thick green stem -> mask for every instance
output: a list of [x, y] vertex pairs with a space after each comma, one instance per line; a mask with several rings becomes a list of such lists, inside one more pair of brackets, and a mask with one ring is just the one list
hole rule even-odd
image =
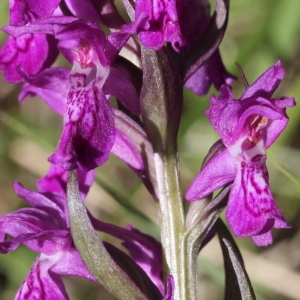
[[164, 251], [166, 267], [165, 274], [167, 276], [171, 274], [173, 276], [175, 285], [175, 295], [174, 299], [178, 299], [187, 300], [186, 295], [187, 294], [185, 281], [186, 275], [185, 267], [183, 264], [185, 254], [182, 250], [181, 243], [183, 234], [185, 230], [183, 208], [180, 190], [179, 180], [178, 163], [176, 154], [169, 154], [162, 153], [158, 154], [155, 154], [155, 163], [158, 186], [159, 198], [159, 205], [161, 225], [161, 238]]
[[164, 252], [165, 266], [165, 278], [172, 274], [174, 281], [175, 287], [174, 296], [174, 300], [193, 300], [188, 297], [188, 282], [189, 278], [184, 260], [186, 254], [183, 247], [183, 237], [185, 230], [183, 204], [181, 195], [177, 145], [177, 136], [181, 115], [183, 99], [183, 84], [180, 76], [166, 48], [156, 51], [142, 47], [143, 81], [143, 86], [141, 92], [141, 104], [144, 127], [148, 137], [152, 144], [154, 155], [154, 163], [156, 175], [156, 195], [158, 199], [161, 227], [161, 238]]

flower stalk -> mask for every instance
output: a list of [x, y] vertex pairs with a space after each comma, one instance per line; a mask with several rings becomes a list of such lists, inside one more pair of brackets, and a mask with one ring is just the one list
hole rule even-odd
[[177, 135], [180, 119], [183, 95], [182, 84], [179, 74], [170, 59], [166, 48], [162, 49], [156, 52], [142, 47], [142, 59], [144, 75], [143, 81], [144, 83], [141, 93], [142, 114], [146, 132], [150, 141], [152, 142], [154, 153], [154, 162], [156, 174], [157, 192], [161, 231], [161, 238], [164, 251], [165, 267], [165, 278], [172, 274], [175, 288], [174, 295], [174, 299], [187, 299], [186, 271], [183, 262], [184, 254], [181, 245], [182, 241], [182, 237], [185, 231], [183, 207], [180, 185], [179, 174], [179, 168], [177, 148]]
[[175, 289], [174, 299], [189, 299], [184, 295], [187, 295], [185, 281], [186, 276], [186, 271], [183, 264], [184, 254], [181, 247], [182, 237], [185, 229], [183, 219], [183, 212], [182, 201], [180, 193], [180, 187], [178, 178], [178, 161], [176, 155], [162, 153], [155, 155], [155, 166], [158, 183], [159, 199], [159, 209], [161, 233], [161, 238], [164, 251], [165, 261], [165, 277], [171, 275], [174, 277]]

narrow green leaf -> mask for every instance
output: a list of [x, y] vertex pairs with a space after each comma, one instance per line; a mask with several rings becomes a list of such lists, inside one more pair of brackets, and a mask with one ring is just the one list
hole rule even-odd
[[251, 284], [250, 280], [244, 266], [242, 256], [235, 242], [227, 228], [219, 218], [215, 225], [219, 238], [222, 250], [224, 261], [226, 281], [225, 286], [225, 300], [252, 300], [256, 299], [253, 288]]
[[68, 173], [67, 195], [68, 207], [70, 222], [72, 236], [76, 247], [78, 250], [86, 266], [93, 276], [111, 293], [118, 299], [131, 300], [147, 300], [147, 298], [139, 289], [122, 269], [116, 264], [107, 251], [103, 243], [97, 235], [91, 223], [84, 205], [80, 196], [76, 171], [72, 171]]
[[200, 201], [196, 201], [191, 204], [188, 214], [187, 221], [188, 221], [186, 225], [187, 229], [183, 237], [183, 243], [182, 247], [186, 252], [187, 254], [184, 258], [184, 264], [187, 269], [187, 273], [189, 277], [189, 293], [191, 293], [191, 299], [196, 299], [197, 295], [196, 294], [198, 284], [197, 279], [197, 259], [201, 245], [204, 239], [213, 227], [215, 223], [224, 209], [226, 205], [229, 192], [231, 185], [224, 188], [214, 200], [209, 199], [211, 198], [203, 199]]

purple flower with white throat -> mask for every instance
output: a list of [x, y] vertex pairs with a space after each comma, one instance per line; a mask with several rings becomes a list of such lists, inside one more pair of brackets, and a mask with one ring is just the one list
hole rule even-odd
[[103, 44], [105, 44], [105, 36], [101, 29], [94, 23], [79, 20], [66, 25], [56, 25], [59, 29], [55, 31], [55, 24], [53, 27], [55, 37], [59, 39], [59, 47], [68, 59], [74, 64], [70, 74], [70, 81], [71, 85], [67, 98], [67, 108], [63, 132], [55, 152], [49, 159], [50, 162], [61, 166], [66, 170], [72, 170], [78, 168], [87, 171], [92, 169], [104, 163], [108, 158], [109, 152], [114, 142], [115, 134], [113, 115], [112, 110], [107, 100], [103, 91], [103, 86], [109, 73], [109, 66], [106, 65], [106, 60], [103, 51]]
[[288, 119], [285, 108], [295, 106], [295, 99], [283, 97], [279, 99], [270, 98], [283, 78], [285, 72], [279, 60], [270, 68], [250, 86], [246, 90], [238, 101], [234, 99], [230, 87], [222, 86], [219, 97], [211, 96], [211, 105], [206, 113], [212, 125], [221, 137], [223, 145], [220, 152], [207, 162], [186, 193], [186, 199], [192, 201], [203, 198], [207, 195], [233, 181], [226, 213], [226, 217], [235, 235], [239, 237], [251, 237], [256, 245], [265, 246], [272, 243], [271, 228], [287, 228], [288, 226], [273, 199], [269, 186], [268, 174], [266, 166], [266, 150], [270, 147], [287, 125]]
[[[35, 76], [30, 76], [20, 69], [26, 82], [20, 98], [22, 99], [28, 95], [39, 94], [51, 108], [64, 116], [64, 128], [55, 153], [48, 159], [51, 163], [62, 166], [66, 170], [80, 169], [86, 171], [93, 169], [107, 161], [111, 149], [114, 143], [116, 134], [113, 111], [105, 95], [116, 95], [124, 106], [135, 114], [140, 114], [140, 109], [138, 99], [138, 90], [130, 80], [130, 75], [111, 64], [105, 52], [106, 37], [103, 31], [95, 22], [69, 17], [52, 17], [33, 22], [29, 25], [16, 27], [8, 26], [4, 29], [11, 34], [17, 36], [29, 33], [38, 34], [42, 32], [52, 35], [58, 40], [58, 48], [73, 66], [71, 73], [67, 69], [59, 68], [46, 69]], [[128, 93], [120, 92], [120, 88]]]

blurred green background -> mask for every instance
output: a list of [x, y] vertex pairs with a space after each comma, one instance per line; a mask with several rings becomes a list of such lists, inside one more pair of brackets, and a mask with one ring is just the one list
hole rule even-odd
[[[300, 299], [300, 217], [300, 137], [299, 132], [300, 108], [287, 109], [291, 120], [286, 130], [276, 142], [270, 150], [268, 164], [270, 175], [270, 184], [276, 201], [292, 228], [273, 231], [274, 241], [272, 246], [264, 248], [256, 248], [250, 239], [236, 239], [244, 255], [245, 262], [259, 299], [281, 300]], [[224, 63], [230, 72], [238, 76], [235, 61], [240, 64], [250, 84], [280, 57], [286, 69], [286, 77], [274, 96], [287, 96], [300, 98], [300, 45], [299, 41], [300, 25], [300, 1], [296, 0], [241, 0], [232, 1], [228, 27], [221, 48]], [[21, 104], [16, 100], [20, 86], [6, 84], [1, 77], [0, 85], [0, 214], [6, 214], [26, 204], [12, 192], [11, 185], [14, 180], [20, 181], [29, 189], [35, 189], [35, 180], [47, 172], [48, 168], [47, 157], [53, 152], [60, 133], [62, 120], [51, 111], [43, 102], [36, 98], [30, 99]], [[94, 186], [87, 201], [87, 206], [92, 210], [94, 215], [105, 221], [124, 226], [131, 224], [143, 231], [159, 238], [156, 209], [151, 198], [135, 176], [122, 162], [112, 156], [110, 161], [98, 170], [98, 184]], [[187, 90], [179, 138], [180, 159], [183, 193], [199, 170], [203, 158], [218, 136], [210, 126], [204, 114], [209, 105], [209, 96], [198, 98]], [[0, 256], [0, 299], [7, 300], [12, 299], [27, 273], [36, 255], [24, 247], [20, 247], [16, 252]], [[217, 241], [213, 240], [211, 244], [200, 256], [200, 283], [201, 299], [222, 299], [224, 276], [222, 269], [222, 259]], [[64, 278], [71, 299], [114, 299], [98, 286], [77, 278]], [[1, 0], [0, 5], [0, 25], [8, 24], [8, 1]], [[237, 99], [243, 91], [243, 83], [239, 79], [232, 87]], [[1, 45], [6, 37], [1, 31], [0, 36]], [[117, 243], [105, 235], [106, 240]], [[217, 93], [212, 87], [210, 93]], [[114, 201], [115, 196], [120, 201]]]

